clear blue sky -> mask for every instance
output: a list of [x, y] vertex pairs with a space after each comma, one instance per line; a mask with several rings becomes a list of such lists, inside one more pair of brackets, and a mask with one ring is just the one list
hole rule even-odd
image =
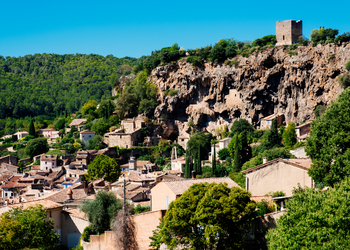
[[234, 38], [241, 41], [252, 40], [266, 35], [275, 34], [275, 22], [289, 19], [303, 20], [303, 34], [309, 38], [312, 29], [322, 27], [339, 29], [339, 34], [350, 30], [350, 19], [347, 13], [350, 6], [350, 1], [343, 0], [334, 2], [326, 1], [197, 1], [117, 1], [82, 1], [78, 0], [42, 1], [1, 1], [0, 55], [7, 56], [23, 56], [28, 54], [43, 53], [72, 54], [78, 53], [107, 55], [111, 54], [118, 57], [130, 56], [137, 57], [148, 55], [153, 51], [177, 43], [186, 49], [192, 49], [216, 43], [220, 38]]

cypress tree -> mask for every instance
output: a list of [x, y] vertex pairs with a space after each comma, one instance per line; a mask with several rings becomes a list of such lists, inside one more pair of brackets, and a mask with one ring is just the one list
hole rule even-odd
[[29, 132], [28, 130], [29, 135], [34, 136], [35, 136], [35, 129], [33, 120], [32, 118], [29, 126]]
[[213, 144], [214, 148], [212, 159], [212, 175], [215, 176], [216, 176], [216, 152], [215, 143]]
[[198, 148], [198, 153], [197, 168], [197, 172], [196, 170], [197, 174], [201, 175], [202, 173], [201, 160], [200, 149], [200, 145]]
[[272, 124], [269, 133], [267, 137], [267, 139], [262, 145], [262, 146], [265, 150], [270, 149], [271, 149], [277, 146], [277, 147], [281, 146], [281, 139], [282, 139], [279, 133], [278, 132], [277, 123], [277, 119], [274, 119], [272, 122]]
[[187, 179], [191, 177], [190, 169], [189, 156], [188, 152], [186, 152], [186, 156], [185, 171], [185, 178]]
[[241, 134], [241, 140], [240, 138], [241, 146], [241, 159], [242, 159], [241, 163], [242, 165], [249, 160], [252, 156], [252, 152], [251, 148], [248, 143], [248, 140], [247, 135], [248, 135], [246, 131], [243, 131]]
[[234, 160], [234, 164], [233, 169], [235, 172], [239, 172], [240, 171], [242, 166], [241, 149], [240, 141], [237, 133], [235, 136], [235, 145]]

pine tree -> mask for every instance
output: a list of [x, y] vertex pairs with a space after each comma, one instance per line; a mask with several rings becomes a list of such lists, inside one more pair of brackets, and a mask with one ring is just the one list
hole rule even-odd
[[33, 120], [32, 118], [29, 126], [29, 132], [28, 130], [29, 135], [34, 136], [35, 136], [35, 129]]
[[212, 172], [213, 176], [216, 176], [216, 153], [215, 142], [213, 145], [214, 147], [212, 159]]
[[238, 172], [240, 171], [242, 166], [241, 149], [241, 144], [237, 133], [235, 136], [235, 145], [234, 160], [234, 164], [233, 168], [234, 172]]

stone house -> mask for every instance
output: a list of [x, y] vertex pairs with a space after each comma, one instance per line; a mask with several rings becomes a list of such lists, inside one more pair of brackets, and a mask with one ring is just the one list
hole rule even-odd
[[310, 136], [309, 135], [311, 131], [311, 122], [308, 122], [301, 125], [295, 127], [295, 131], [297, 136], [298, 141], [306, 141], [306, 138]]
[[274, 114], [260, 119], [260, 129], [262, 129], [266, 130], [271, 128], [272, 122], [275, 119], [277, 119], [277, 127], [279, 127], [283, 125], [285, 125], [285, 116], [282, 114]]
[[47, 171], [53, 168], [56, 168], [57, 166], [57, 155], [41, 155], [40, 160], [40, 169], [43, 171]]
[[264, 160], [264, 163], [252, 168], [242, 171], [242, 172], [246, 177], [246, 190], [251, 192], [252, 196], [261, 196], [271, 192], [282, 191], [288, 196], [292, 195], [293, 188], [298, 187], [298, 183], [302, 187], [313, 187], [313, 181], [309, 175], [308, 176], [308, 171], [311, 165], [311, 160], [308, 158], [300, 158], [298, 159], [277, 159], [270, 161]]
[[288, 20], [284, 21], [277, 21], [276, 24], [276, 39], [277, 41], [276, 46], [281, 45], [291, 45], [298, 42], [298, 38], [303, 35], [302, 32], [302, 22], [301, 20], [297, 21], [293, 20]]
[[53, 129], [40, 129], [39, 131], [39, 135], [43, 137], [46, 137], [51, 138], [52, 134], [53, 131], [57, 131], [56, 130], [52, 128]]
[[14, 198], [18, 197], [21, 193], [23, 189], [32, 184], [28, 183], [20, 183], [19, 181], [22, 177], [22, 175], [17, 175], [15, 174], [2, 185], [1, 186], [1, 197], [4, 198]]
[[11, 164], [3, 163], [1, 163], [0, 168], [0, 173], [3, 173], [7, 171], [14, 173], [18, 173], [18, 169], [19, 169], [18, 167]]
[[187, 179], [171, 181], [164, 181], [160, 182], [151, 189], [151, 211], [161, 210], [168, 209], [170, 203], [179, 197], [194, 184], [201, 183], [227, 183], [229, 188], [235, 187], [239, 187], [231, 178], [227, 177], [223, 177], [221, 178], [214, 178], [192, 179]]
[[[220, 140], [219, 139], [219, 143], [215, 144], [215, 150], [216, 158], [218, 158], [218, 152], [223, 149], [228, 147], [228, 145], [230, 142], [232, 138], [228, 137]], [[214, 147], [213, 144], [211, 147], [211, 151], [209, 155], [209, 161], [212, 161], [212, 157], [214, 153]]]
[[13, 165], [17, 165], [18, 161], [18, 160], [17, 156], [7, 155], [8, 156], [0, 157], [0, 164], [5, 163]]
[[69, 128], [66, 128], [66, 133], [67, 133], [71, 130], [72, 126], [78, 127], [77, 128], [79, 132], [83, 130], [83, 127], [87, 121], [87, 119], [75, 119], [69, 124]]
[[190, 137], [186, 135], [182, 135], [178, 136], [178, 144], [183, 148], [186, 150], [187, 148], [187, 142], [189, 141]]
[[182, 172], [183, 174], [185, 171], [186, 157], [182, 157], [175, 159], [171, 160], [171, 170], [177, 170]]
[[91, 139], [95, 136], [95, 132], [93, 131], [87, 130], [83, 130], [85, 131], [81, 131], [80, 134], [80, 139], [86, 146], [88, 145], [88, 141]]
[[29, 135], [29, 133], [25, 131], [19, 131], [14, 134], [15, 135], [16, 135], [18, 140], [22, 139], [27, 136]]
[[141, 138], [142, 140], [142, 134], [141, 130], [144, 125], [144, 121], [140, 120], [126, 119], [121, 122], [122, 126], [122, 128], [117, 130], [116, 131], [104, 134], [104, 141], [109, 147], [113, 147], [118, 146], [121, 148], [130, 148], [134, 146], [137, 146], [138, 143], [142, 143]]

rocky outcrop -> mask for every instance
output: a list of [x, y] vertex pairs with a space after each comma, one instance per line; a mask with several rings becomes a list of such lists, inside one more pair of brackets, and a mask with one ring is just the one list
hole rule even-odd
[[[254, 124], [258, 125], [260, 118], [276, 113], [285, 114], [286, 122], [292, 121], [297, 123], [314, 119], [313, 111], [318, 104], [329, 105], [339, 94], [342, 90], [337, 81], [337, 76], [345, 72], [345, 63], [350, 60], [350, 43], [339, 46], [329, 44], [324, 46], [300, 46], [295, 51], [298, 55], [289, 56], [288, 52], [289, 48], [282, 46], [275, 47], [252, 55], [248, 58], [239, 56], [234, 59], [238, 61], [237, 67], [224, 64], [206, 63], [196, 68], [183, 60], [173, 64], [159, 67], [153, 70], [149, 79], [159, 87], [158, 99], [161, 104], [155, 110], [155, 117], [166, 117], [172, 120], [177, 120], [183, 123], [192, 118], [195, 125], [201, 128], [206, 128], [210, 131], [218, 125], [223, 124], [231, 124], [235, 119], [244, 118]], [[165, 96], [164, 91], [169, 89], [179, 90], [175, 96]]]

